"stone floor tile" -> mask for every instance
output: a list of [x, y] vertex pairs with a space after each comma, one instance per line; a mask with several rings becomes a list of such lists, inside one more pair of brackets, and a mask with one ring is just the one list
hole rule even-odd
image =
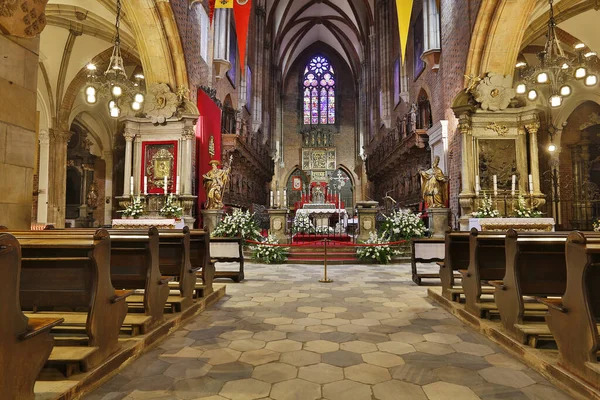
[[368, 364], [361, 364], [344, 368], [344, 373], [347, 379], [350, 379], [359, 382], [367, 384], [375, 384], [386, 381], [391, 379], [391, 376], [388, 370], [384, 368]]
[[281, 353], [274, 351], [266, 349], [259, 349], [261, 350], [256, 350], [245, 352], [240, 356], [239, 361], [250, 364], [255, 366], [269, 363], [274, 361], [279, 360]]
[[300, 379], [294, 379], [277, 383], [272, 386], [270, 397], [276, 400], [316, 400], [321, 398], [321, 386], [318, 384]]
[[352, 341], [357, 339], [357, 338], [356, 334], [344, 332], [328, 332], [330, 333], [325, 333], [321, 334], [321, 339], [339, 343], [347, 342]]
[[444, 355], [456, 352], [450, 345], [431, 342], [419, 342], [421, 343], [412, 344], [417, 351], [429, 354], [436, 355]]
[[363, 362], [361, 355], [356, 353], [341, 350], [337, 351], [325, 353], [321, 355], [322, 362], [340, 367], [346, 367], [359, 364]]
[[125, 370], [121, 373], [124, 377], [130, 380], [147, 377], [155, 376], [159, 376], [163, 374], [171, 365], [170, 363], [157, 359], [144, 364], [140, 363], [136, 363], [132, 367]]
[[223, 397], [234, 400], [250, 400], [263, 398], [269, 395], [271, 388], [271, 384], [254, 379], [241, 379], [243, 380], [238, 380], [227, 382], [219, 393]]
[[431, 333], [423, 335], [426, 341], [444, 344], [451, 344], [463, 342], [458, 336], [451, 334], [435, 332], [436, 333]]
[[311, 313], [317, 313], [322, 311], [321, 307], [317, 307], [306, 306], [302, 307], [298, 307], [297, 310], [299, 312], [310, 314]]
[[377, 344], [378, 350], [382, 351], [395, 354], [400, 355], [411, 353], [416, 351], [413, 346], [405, 343], [395, 342], [386, 342]]
[[146, 391], [163, 390], [167, 390], [171, 388], [175, 382], [174, 378], [164, 375], [158, 375], [154, 376], [148, 376], [140, 378], [133, 379], [122, 387], [120, 390], [124, 392], [130, 392], [136, 390]]
[[223, 348], [221, 349], [209, 350], [203, 353], [201, 360], [213, 365], [225, 364], [237, 361], [242, 353], [239, 351], [227, 348]]
[[340, 348], [340, 344], [333, 342], [325, 340], [316, 340], [314, 341], [309, 341], [304, 344], [304, 350], [313, 352], [318, 353], [325, 353], [329, 352], [336, 351]]
[[174, 383], [173, 390], [179, 398], [189, 400], [216, 395], [220, 392], [225, 382], [206, 376], [204, 377], [181, 380]]
[[370, 386], [358, 382], [347, 380], [343, 380], [323, 385], [323, 396], [330, 400], [360, 400], [371, 399], [372, 395], [372, 391]]
[[305, 330], [306, 327], [304, 325], [294, 324], [287, 324], [285, 325], [279, 325], [274, 328], [275, 330], [288, 333], [293, 332], [297, 332]]
[[169, 338], [159, 345], [159, 348], [166, 350], [170, 350], [174, 349], [178, 350], [182, 348], [182, 347], [186, 347], [190, 345], [194, 342], [194, 339], [186, 337], [173, 337]]
[[404, 364], [404, 360], [399, 356], [393, 354], [382, 352], [377, 351], [372, 353], [362, 354], [362, 357], [365, 362], [371, 364], [387, 368], [393, 367]]
[[350, 320], [339, 318], [335, 318], [322, 320], [323, 325], [338, 326], [350, 324]]
[[529, 399], [534, 400], [568, 400], [572, 398], [566, 395], [566, 394], [555, 388], [550, 386], [540, 384], [536, 384], [523, 388], [522, 391]]
[[430, 400], [479, 400], [479, 397], [468, 387], [445, 382], [436, 382], [423, 386], [422, 389]]
[[457, 352], [458, 353], [454, 353], [448, 354], [443, 357], [449, 365], [453, 365], [459, 367], [476, 371], [485, 368], [492, 366], [481, 356], [477, 356], [469, 354]]
[[335, 366], [323, 363], [321, 363], [312, 365], [299, 368], [298, 378], [304, 379], [308, 381], [322, 384], [329, 383], [344, 379], [344, 373], [342, 368]]
[[300, 350], [281, 354], [280, 361], [294, 366], [304, 366], [319, 363], [321, 360], [321, 355], [310, 351]]
[[524, 373], [513, 369], [498, 367], [489, 367], [479, 371], [479, 374], [486, 380], [491, 383], [518, 388], [523, 388], [536, 383], [534, 380]]
[[280, 325], [291, 324], [293, 320], [292, 318], [279, 317], [276, 317], [272, 318], [265, 318], [264, 323], [276, 325]]
[[361, 318], [359, 319], [355, 319], [351, 320], [351, 324], [362, 326], [371, 326], [378, 325], [380, 324], [379, 320], [375, 319], [365, 318]]
[[337, 327], [337, 331], [341, 332], [354, 333], [368, 332], [369, 328], [366, 326], [348, 324], [346, 325], [341, 325]]
[[321, 311], [321, 312], [316, 313], [312, 313], [308, 315], [308, 318], [312, 318], [322, 320], [331, 319], [335, 318], [335, 314]]
[[416, 384], [421, 386], [427, 384], [438, 381], [440, 379], [434, 374], [432, 369], [424, 367], [406, 364], [391, 368], [392, 378], [395, 379], [400, 380]]
[[304, 331], [300, 332], [296, 332], [288, 333], [287, 336], [288, 339], [300, 342], [305, 342], [322, 339], [321, 338], [321, 334], [316, 332]]
[[286, 352], [295, 351], [302, 349], [302, 344], [303, 343], [291, 340], [285, 339], [284, 340], [274, 341], [268, 343], [265, 347], [267, 350], [271, 350], [276, 351], [282, 353]]
[[217, 380], [226, 381], [249, 378], [251, 378], [254, 367], [250, 364], [245, 363], [241, 362], [236, 362], [232, 363], [224, 364], [213, 366], [207, 374], [209, 376]]
[[151, 391], [151, 392], [140, 390], [135, 390], [123, 398], [123, 400], [140, 400], [144, 399], [153, 400], [180, 400], [174, 394], [167, 391]]
[[211, 370], [212, 366], [209, 364], [201, 361], [195, 360], [186, 360], [188, 361], [176, 363], [172, 365], [165, 370], [164, 375], [174, 378], [176, 380], [183, 379], [196, 378], [204, 376]]
[[260, 349], [266, 346], [266, 342], [255, 339], [244, 339], [242, 340], [233, 340], [228, 347], [235, 350], [242, 351], [247, 351]]
[[518, 370], [525, 370], [527, 367], [523, 364], [519, 362], [505, 354], [501, 353], [497, 353], [484, 357], [487, 362], [494, 366], [499, 367], [508, 368]]
[[489, 355], [495, 353], [493, 349], [486, 345], [472, 343], [462, 342], [450, 345], [458, 352], [460, 352], [477, 356], [484, 356]]
[[296, 378], [298, 372], [297, 368], [291, 365], [280, 362], [274, 362], [268, 364], [262, 365], [255, 368], [252, 377], [268, 383], [275, 383]]
[[270, 331], [264, 331], [255, 333], [252, 338], [257, 340], [261, 340], [267, 342], [285, 339], [288, 335], [284, 332], [276, 331], [272, 330]]
[[347, 308], [343, 307], [330, 306], [326, 307], [323, 307], [322, 310], [324, 312], [337, 314], [338, 313], [346, 312], [347, 310]]
[[459, 385], [471, 387], [474, 386], [484, 385], [486, 382], [482, 377], [477, 375], [470, 370], [454, 366], [447, 366], [439, 368], [433, 370], [434, 374], [442, 381]]
[[250, 339], [253, 335], [254, 333], [250, 331], [244, 330], [235, 330], [231, 331], [225, 332], [220, 335], [221, 338], [228, 340], [232, 340]]
[[438, 326], [433, 326], [432, 329], [437, 332], [450, 334], [457, 335], [467, 333], [467, 331], [464, 327], [455, 325], [436, 325]]
[[323, 333], [335, 332], [336, 328], [332, 326], [326, 325], [315, 325], [313, 326], [308, 326], [307, 325], [306, 330], [310, 332]]
[[497, 385], [485, 382], [487, 384], [476, 386], [472, 386], [471, 388], [475, 394], [477, 394], [481, 399], [486, 400], [530, 400], [521, 390], [501, 385]]
[[427, 400], [422, 388], [417, 385], [400, 381], [393, 380], [381, 383], [374, 385], [373, 387], [373, 392], [376, 399], [381, 400]]

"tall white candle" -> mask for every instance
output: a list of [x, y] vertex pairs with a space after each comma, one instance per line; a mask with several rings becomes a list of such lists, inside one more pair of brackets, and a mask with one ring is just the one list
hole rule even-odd
[[176, 193], [174, 194], [179, 195], [180, 193], [180, 185], [179, 174], [176, 179]]
[[497, 175], [493, 175], [493, 186], [494, 196], [497, 196]]
[[147, 195], [148, 181], [147, 176], [144, 176], [144, 194]]
[[283, 207], [286, 208], [287, 208], [287, 189], [284, 189], [283, 192]]
[[274, 206], [274, 195], [272, 189], [270, 192], [270, 208], [272, 209]]
[[516, 195], [515, 194], [516, 182], [516, 175], [513, 174], [512, 177], [511, 195], [512, 196]]
[[164, 178], [164, 195], [168, 194], [167, 193], [167, 190], [168, 180], [166, 176]]
[[529, 184], [530, 194], [533, 194], [534, 193], [533, 180], [532, 174], [529, 174]]
[[130, 194], [133, 195], [134, 193], [134, 181], [133, 176], [130, 176]]
[[277, 195], [276, 197], [277, 205], [278, 207], [281, 201], [280, 194], [280, 190], [277, 190]]
[[476, 195], [478, 195], [480, 190], [480, 184], [479, 175], [476, 175], [475, 188]]

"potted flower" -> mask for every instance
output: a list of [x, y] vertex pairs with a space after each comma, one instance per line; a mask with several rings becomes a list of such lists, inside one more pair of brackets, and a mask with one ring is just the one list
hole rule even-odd
[[178, 200], [174, 197], [172, 193], [167, 196], [164, 206], [159, 210], [159, 215], [168, 218], [180, 219], [183, 214], [183, 208], [179, 205]]
[[380, 230], [381, 236], [387, 236], [390, 241], [399, 241], [404, 239], [407, 240], [416, 237], [423, 237], [427, 229], [426, 228], [420, 213], [416, 214], [410, 210], [406, 209], [407, 210], [395, 210], [390, 215], [385, 217]]
[[515, 217], [520, 218], [542, 218], [542, 213], [538, 209], [532, 208], [527, 207], [524, 197], [521, 195], [519, 195], [516, 206], [514, 210]]
[[252, 252], [252, 258], [257, 261], [262, 263], [271, 264], [275, 263], [280, 264], [286, 261], [286, 254], [289, 249], [288, 247], [278, 246], [272, 246], [278, 244], [278, 240], [272, 235], [270, 235], [262, 241], [265, 244], [251, 246], [250, 248]]
[[315, 233], [315, 228], [310, 219], [309, 215], [305, 213], [296, 213], [292, 225], [292, 233], [295, 234], [299, 233], [302, 234], [310, 234]]
[[125, 218], [129, 218], [128, 217], [136, 219], [143, 215], [144, 211], [144, 207], [141, 200], [140, 196], [134, 197], [132, 196], [131, 202], [127, 206], [124, 210], [117, 211], [118, 213], [122, 213]]
[[247, 211], [245, 212], [240, 209], [235, 209], [232, 214], [225, 215], [222, 221], [216, 227], [211, 234], [212, 237], [240, 237], [245, 240], [257, 240], [260, 236], [260, 230], [258, 224], [254, 218], [254, 214]]
[[500, 218], [500, 214], [498, 210], [493, 207], [493, 203], [491, 197], [484, 194], [482, 201], [477, 211], [473, 212], [472, 215], [473, 218]]
[[372, 262], [382, 264], [387, 264], [391, 261], [393, 256], [400, 255], [399, 251], [394, 249], [389, 245], [389, 241], [387, 237], [378, 235], [373, 232], [369, 233], [369, 239], [364, 242], [364, 244], [380, 244], [382, 245], [370, 246], [361, 246], [357, 248], [357, 255], [360, 260], [366, 262]]
[[596, 218], [592, 223], [594, 233], [595, 232], [600, 232], [600, 218]]

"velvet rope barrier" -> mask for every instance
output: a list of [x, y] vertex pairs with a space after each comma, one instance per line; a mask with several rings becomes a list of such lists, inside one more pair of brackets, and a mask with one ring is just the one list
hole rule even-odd
[[302, 247], [315, 245], [319, 243], [324, 244], [326, 240], [329, 243], [337, 244], [342, 246], [351, 247], [365, 247], [388, 246], [395, 246], [407, 243], [409, 241], [404, 240], [392, 242], [375, 244], [349, 244], [351, 243], [326, 239], [322, 239], [313, 242], [297, 244], [276, 244], [261, 242], [250, 240], [246, 240], [246, 244], [258, 245], [280, 247]]

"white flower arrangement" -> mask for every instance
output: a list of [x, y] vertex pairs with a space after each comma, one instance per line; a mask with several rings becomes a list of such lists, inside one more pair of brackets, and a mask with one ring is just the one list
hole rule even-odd
[[260, 236], [260, 230], [257, 223], [254, 218], [254, 214], [247, 211], [243, 211], [240, 209], [235, 209], [232, 214], [226, 215], [211, 234], [212, 237], [241, 237], [245, 240], [257, 240]]
[[478, 210], [472, 213], [472, 218], [499, 218], [500, 214], [498, 210], [493, 207], [493, 202], [490, 196], [484, 195], [481, 204], [478, 209]]
[[315, 229], [315, 233], [321, 235], [327, 235], [334, 234], [335, 232], [334, 228], [333, 228], [329, 226], [317, 226]]
[[159, 211], [159, 215], [169, 218], [181, 218], [183, 214], [183, 209], [178, 203], [177, 198], [176, 200], [171, 192], [167, 197], [164, 205]]
[[278, 240], [272, 235], [270, 235], [263, 240], [264, 245], [256, 245], [250, 246], [252, 253], [252, 258], [257, 261], [268, 264], [279, 264], [285, 262], [287, 258], [287, 252], [289, 249], [288, 247], [278, 246], [270, 246], [273, 244], [278, 244]]
[[408, 210], [397, 210], [392, 212], [391, 215], [385, 217], [380, 230], [382, 237], [386, 237], [391, 241], [396, 241], [404, 239], [409, 239], [413, 237], [422, 237], [427, 230], [421, 217], [421, 213], [416, 214], [407, 209]]
[[140, 196], [136, 197], [132, 196], [131, 201], [123, 211], [122, 209], [116, 212], [121, 213], [125, 216], [129, 216], [135, 218], [133, 219], [138, 219], [144, 212], [144, 207], [141, 200]]
[[292, 226], [292, 234], [300, 233], [305, 234], [311, 234], [316, 232], [315, 228], [310, 219], [308, 214], [301, 213], [297, 213], [294, 218]]
[[368, 240], [363, 243], [366, 244], [383, 244], [379, 246], [362, 246], [357, 248], [357, 255], [360, 260], [373, 262], [375, 261], [380, 264], [386, 264], [390, 262], [393, 256], [401, 254], [398, 250], [393, 249], [390, 245], [384, 243], [388, 243], [386, 236], [379, 236], [372, 231]]
[[600, 219], [598, 218], [596, 218], [592, 223], [594, 233], [595, 232], [600, 232]]
[[523, 196], [519, 195], [516, 206], [514, 211], [515, 217], [520, 218], [540, 218], [542, 215], [541, 211], [534, 208], [527, 207], [526, 202]]

